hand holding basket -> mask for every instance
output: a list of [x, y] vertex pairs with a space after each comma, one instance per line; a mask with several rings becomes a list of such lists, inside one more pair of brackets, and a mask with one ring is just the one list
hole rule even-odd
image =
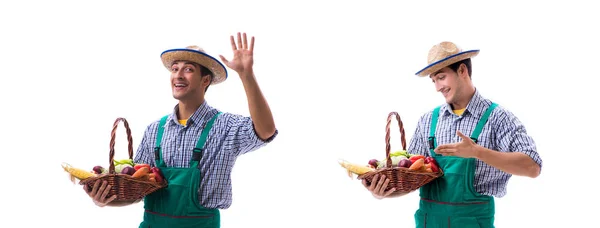
[[[398, 113], [396, 112], [391, 112], [388, 116], [386, 127], [386, 134], [385, 138], [386, 142], [386, 159], [385, 166], [373, 170], [358, 176], [358, 179], [364, 179], [370, 185], [375, 175], [384, 176], [390, 180], [385, 191], [395, 188], [394, 194], [406, 194], [414, 191], [437, 178], [443, 175], [442, 169], [436, 172], [425, 171], [422, 165], [415, 169], [415, 167], [423, 164], [419, 164], [409, 167], [403, 167], [393, 164], [392, 163], [392, 159], [390, 155], [391, 150], [390, 141], [390, 127], [393, 117], [395, 117], [399, 126], [401, 137], [402, 149], [406, 152], [406, 142], [403, 124]], [[416, 161], [413, 163], [424, 162], [425, 158], [419, 158], [424, 160], [422, 161]]]
[[109, 168], [108, 173], [98, 175], [83, 179], [78, 183], [88, 187], [88, 189], [92, 189], [96, 181], [107, 181], [111, 188], [106, 198], [116, 195], [116, 199], [107, 205], [125, 205], [134, 203], [140, 201], [145, 196], [167, 186], [166, 180], [156, 181], [146, 178], [134, 177], [134, 175], [118, 173], [115, 170], [114, 153], [115, 137], [118, 124], [122, 121], [126, 129], [128, 144], [128, 151], [129, 159], [133, 159], [133, 150], [131, 132], [127, 121], [123, 118], [117, 118], [113, 126], [110, 143], [109, 162]]

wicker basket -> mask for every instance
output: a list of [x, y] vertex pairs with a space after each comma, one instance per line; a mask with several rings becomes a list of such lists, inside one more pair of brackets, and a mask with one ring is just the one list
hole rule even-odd
[[118, 197], [109, 204], [115, 204], [124, 205], [133, 203], [143, 199], [143, 197], [164, 187], [167, 185], [166, 181], [160, 183], [141, 178], [134, 178], [126, 174], [120, 174], [115, 172], [114, 157], [114, 153], [115, 137], [118, 124], [122, 121], [126, 129], [128, 144], [128, 151], [129, 159], [133, 159], [133, 150], [131, 132], [127, 121], [123, 118], [117, 118], [114, 123], [111, 135], [109, 159], [109, 169], [108, 173], [85, 179], [79, 182], [82, 185], [87, 185], [88, 189], [92, 189], [96, 181], [107, 181], [111, 188], [107, 196], [108, 197], [115, 195]]
[[402, 147], [406, 152], [406, 142], [403, 124], [398, 113], [396, 112], [391, 112], [388, 116], [386, 128], [386, 134], [385, 138], [386, 142], [386, 167], [381, 168], [358, 176], [358, 179], [365, 179], [369, 185], [376, 174], [385, 175], [390, 181], [385, 190], [387, 191], [395, 187], [394, 195], [403, 195], [414, 191], [444, 174], [441, 170], [436, 173], [417, 171], [412, 171], [404, 167], [392, 167], [392, 161], [390, 155], [391, 146], [390, 145], [390, 127], [392, 119], [395, 116], [400, 129]]

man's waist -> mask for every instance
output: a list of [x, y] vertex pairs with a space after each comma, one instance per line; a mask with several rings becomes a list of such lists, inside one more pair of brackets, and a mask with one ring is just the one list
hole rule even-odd
[[427, 198], [421, 198], [419, 206], [420, 210], [427, 213], [444, 215], [467, 216], [489, 216], [494, 214], [495, 210], [495, 206], [493, 197], [485, 197], [479, 200], [463, 202], [454, 202], [438, 200]]

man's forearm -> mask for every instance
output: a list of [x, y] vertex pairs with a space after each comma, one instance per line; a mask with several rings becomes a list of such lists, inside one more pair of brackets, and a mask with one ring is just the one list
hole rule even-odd
[[535, 161], [525, 154], [520, 152], [513, 152], [505, 153], [492, 150], [480, 146], [479, 149], [477, 158], [486, 163], [490, 165], [507, 173], [514, 174], [512, 175], [527, 176], [533, 178], [539, 176], [540, 172], [540, 167]]
[[249, 110], [256, 132], [259, 137], [264, 140], [269, 138], [275, 133], [276, 129], [274, 121], [271, 110], [259, 87], [252, 70], [249, 70], [246, 75], [240, 75], [241, 80], [243, 84], [246, 94], [248, 100]]

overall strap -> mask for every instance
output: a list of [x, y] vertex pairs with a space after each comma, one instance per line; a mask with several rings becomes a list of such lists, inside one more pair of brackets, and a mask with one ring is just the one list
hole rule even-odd
[[437, 143], [435, 137], [435, 132], [439, 115], [439, 111], [441, 107], [442, 106], [437, 106], [433, 111], [431, 119], [430, 129], [430, 133], [428, 138], [429, 148], [431, 156], [435, 156], [435, 154], [434, 150], [437, 146]]
[[497, 104], [496, 103], [492, 103], [487, 109], [486, 111], [481, 118], [475, 128], [470, 138], [476, 143], [478, 142], [478, 140], [479, 136], [483, 129], [483, 128], [487, 121], [491, 113], [497, 106]]
[[197, 166], [199, 161], [201, 160], [203, 151], [205, 146], [208, 135], [214, 123], [218, 116], [222, 114], [222, 112], [219, 112], [210, 119], [206, 124], [203, 130], [202, 130], [200, 138], [199, 138], [193, 151], [192, 159], [190, 161], [190, 167], [194, 167]]
[[164, 127], [169, 116], [170, 115], [164, 115], [166, 116], [162, 117], [159, 123], [157, 130], [157, 134], [155, 146], [154, 151], [156, 166], [164, 167], [165, 166], [164, 161], [162, 158], [161, 148], [160, 146], [162, 138], [164, 131]]

